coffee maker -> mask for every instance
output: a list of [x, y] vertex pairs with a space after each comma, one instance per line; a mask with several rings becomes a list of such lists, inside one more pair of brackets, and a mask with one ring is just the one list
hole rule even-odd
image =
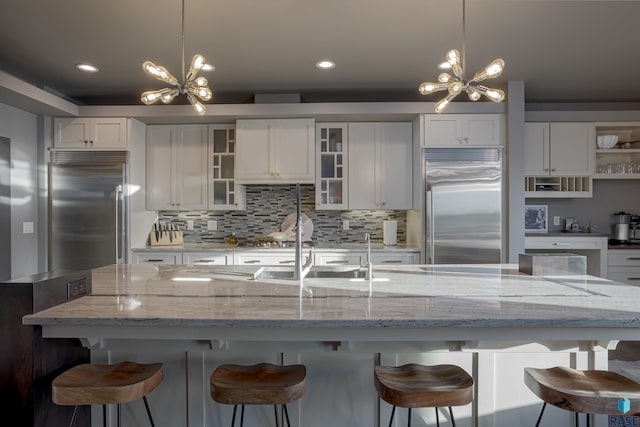
[[632, 243], [640, 243], [640, 215], [631, 215], [630, 220], [629, 234], [629, 238]]
[[631, 215], [627, 213], [623, 212], [613, 213], [612, 237], [609, 241], [613, 244], [626, 244], [630, 243], [630, 225]]

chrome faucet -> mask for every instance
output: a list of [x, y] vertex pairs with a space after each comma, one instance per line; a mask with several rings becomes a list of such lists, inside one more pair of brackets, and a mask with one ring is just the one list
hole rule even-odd
[[365, 280], [371, 280], [373, 277], [372, 271], [373, 269], [371, 259], [371, 242], [370, 233], [365, 233], [365, 241], [367, 244], [367, 248], [366, 261], [364, 266], [362, 267], [366, 268], [366, 273]]
[[311, 268], [312, 261], [312, 250], [310, 250], [308, 259], [305, 264], [302, 261], [302, 225], [301, 202], [301, 194], [300, 185], [299, 182], [296, 186], [297, 191], [296, 214], [296, 235], [295, 244], [296, 248], [295, 253], [295, 261], [294, 280], [299, 280], [302, 287], [302, 282], [305, 276], [307, 275]]

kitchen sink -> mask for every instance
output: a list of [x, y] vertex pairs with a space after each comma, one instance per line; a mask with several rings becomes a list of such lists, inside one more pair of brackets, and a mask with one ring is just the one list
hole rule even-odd
[[[347, 278], [362, 279], [366, 277], [366, 270], [359, 268], [331, 268], [313, 267], [304, 278], [310, 279], [317, 278]], [[290, 280], [294, 278], [294, 270], [282, 268], [265, 268], [260, 272], [258, 273], [256, 279], [281, 279]]]

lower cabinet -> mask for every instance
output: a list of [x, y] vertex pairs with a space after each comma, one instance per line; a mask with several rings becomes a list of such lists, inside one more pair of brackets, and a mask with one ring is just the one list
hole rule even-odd
[[183, 264], [183, 253], [179, 251], [169, 251], [165, 252], [155, 251], [149, 251], [147, 252], [134, 252], [134, 256], [133, 256], [135, 264], [151, 264], [155, 265], [162, 264]]
[[194, 265], [233, 265], [233, 253], [215, 252], [183, 252], [182, 262], [183, 264]]
[[351, 265], [355, 265], [359, 266], [362, 265], [366, 258], [366, 254], [363, 252], [357, 252], [349, 251], [351, 252], [335, 253], [314, 253], [314, 265], [328, 266]]
[[[274, 254], [254, 253], [248, 252], [234, 253], [234, 265], [276, 265], [285, 266], [289, 265], [293, 266], [295, 263], [295, 255], [293, 251], [290, 253], [280, 253]], [[303, 254], [304, 262], [308, 258]]]
[[614, 249], [608, 251], [608, 279], [618, 282], [638, 286], [640, 286], [640, 250], [622, 250]]
[[404, 252], [402, 253], [372, 253], [372, 263], [375, 265], [382, 264], [380, 265], [389, 264], [419, 264], [420, 253], [416, 252], [407, 253], [409, 252]]

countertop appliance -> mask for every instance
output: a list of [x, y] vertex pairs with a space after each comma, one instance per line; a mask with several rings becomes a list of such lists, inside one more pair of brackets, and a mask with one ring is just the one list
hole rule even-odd
[[127, 261], [129, 224], [127, 187], [128, 177], [128, 151], [92, 151], [52, 151], [49, 166], [49, 219], [50, 223], [49, 248], [49, 270], [67, 269], [71, 270], [88, 269], [116, 263], [123, 263]]
[[502, 223], [502, 179], [503, 161], [501, 148], [425, 148], [424, 153], [426, 180], [425, 232], [426, 263], [431, 264], [457, 264], [502, 263], [503, 242]]
[[[75, 365], [90, 362], [90, 352], [75, 338], [43, 339], [41, 326], [27, 326], [22, 324], [22, 317], [66, 302], [90, 293], [91, 289], [91, 271], [73, 271], [58, 271], [37, 274], [0, 283], [0, 366], [0, 410], [3, 415], [3, 425], [26, 427], [67, 427], [73, 412], [73, 406], [60, 406], [53, 404], [51, 396], [51, 382], [59, 374]], [[78, 407], [76, 426], [85, 426], [90, 424], [90, 407]]]
[[612, 215], [613, 217], [613, 235], [612, 239], [613, 243], [628, 243], [630, 239], [630, 221], [631, 215], [627, 213], [623, 212], [619, 212]]

